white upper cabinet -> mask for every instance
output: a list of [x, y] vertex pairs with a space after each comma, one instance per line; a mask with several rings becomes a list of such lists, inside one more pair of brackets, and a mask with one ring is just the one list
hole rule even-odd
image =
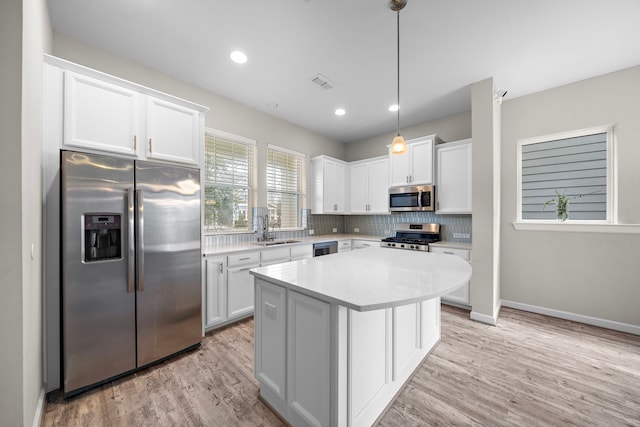
[[349, 165], [350, 171], [349, 175], [350, 179], [350, 212], [354, 214], [373, 214], [388, 213], [388, 189], [389, 163], [388, 158], [384, 158], [372, 159], [360, 162], [354, 162]]
[[443, 214], [472, 214], [472, 143], [471, 139], [458, 141], [444, 144], [440, 144], [436, 146], [437, 171], [436, 190], [436, 213]]
[[436, 134], [407, 141], [407, 152], [401, 155], [389, 153], [390, 166], [389, 177], [389, 186], [417, 185], [426, 184], [433, 184], [434, 172], [434, 146], [439, 140]]
[[181, 163], [193, 164], [197, 165], [200, 161], [201, 133], [201, 114], [193, 109], [157, 98], [148, 96], [146, 113], [147, 119], [147, 157], [149, 158]]
[[315, 214], [342, 214], [346, 212], [345, 203], [345, 188], [347, 184], [346, 163], [340, 160], [325, 156], [319, 156], [311, 159], [312, 165], [312, 185], [313, 189], [312, 212]]
[[53, 142], [62, 148], [81, 149], [119, 154], [141, 159], [153, 159], [201, 167], [204, 132], [204, 114], [207, 108], [133, 83], [50, 56], [45, 56], [46, 66], [46, 121], [53, 132], [59, 132], [61, 139]]
[[132, 90], [106, 82], [69, 71], [65, 71], [64, 77], [63, 143], [67, 146], [93, 149], [131, 155], [135, 155], [137, 151], [137, 139], [140, 133], [139, 112], [139, 94]]

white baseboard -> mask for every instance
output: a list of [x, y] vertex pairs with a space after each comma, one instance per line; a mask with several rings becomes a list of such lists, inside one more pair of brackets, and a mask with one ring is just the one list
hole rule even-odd
[[498, 315], [500, 310], [500, 304], [494, 308], [494, 312], [492, 316], [477, 312], [472, 310], [470, 314], [470, 317], [472, 320], [487, 324], [494, 326], [497, 324]]
[[43, 418], [45, 406], [46, 398], [46, 394], [44, 384], [42, 388], [41, 388], [33, 420], [33, 427], [38, 427], [41, 425]]
[[506, 300], [501, 300], [502, 306], [531, 312], [564, 319], [587, 324], [600, 327], [637, 335], [640, 335], [640, 326], [633, 325], [609, 320], [592, 317], [579, 314], [532, 305]]

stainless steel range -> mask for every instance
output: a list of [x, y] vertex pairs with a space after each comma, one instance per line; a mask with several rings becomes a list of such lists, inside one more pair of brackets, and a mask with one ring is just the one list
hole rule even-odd
[[396, 230], [396, 236], [385, 238], [381, 241], [381, 247], [400, 249], [425, 251], [429, 250], [428, 244], [442, 240], [440, 239], [440, 224], [398, 224]]

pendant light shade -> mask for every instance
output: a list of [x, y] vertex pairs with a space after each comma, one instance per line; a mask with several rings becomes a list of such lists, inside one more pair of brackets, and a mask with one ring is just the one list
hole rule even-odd
[[400, 12], [406, 5], [406, 0], [391, 0], [390, 6], [391, 10], [396, 12], [397, 16], [397, 104], [398, 108], [397, 113], [397, 134], [392, 143], [391, 148], [391, 154], [404, 154], [408, 150], [404, 139], [400, 134], [400, 60], [400, 22], [399, 18]]
[[399, 133], [396, 137], [395, 136], [391, 145], [391, 150], [392, 154], [402, 154], [406, 153], [407, 149], [407, 147], [404, 139]]

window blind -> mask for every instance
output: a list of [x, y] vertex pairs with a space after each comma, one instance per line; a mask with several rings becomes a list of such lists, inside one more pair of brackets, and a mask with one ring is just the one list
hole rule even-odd
[[545, 202], [558, 197], [555, 191], [569, 198], [568, 210], [570, 220], [606, 220], [607, 210], [607, 132], [582, 136], [527, 144], [522, 146], [522, 219], [556, 219], [555, 204], [550, 202], [545, 208]]
[[205, 136], [205, 152], [204, 173], [205, 195], [205, 228], [216, 231], [247, 231], [251, 220], [251, 209], [255, 204], [255, 192], [254, 173], [255, 155], [254, 144], [239, 142], [207, 132]]
[[306, 187], [306, 161], [304, 155], [278, 149], [274, 147], [269, 147], [267, 163], [267, 201], [271, 226], [275, 225], [284, 228], [291, 228], [300, 226], [300, 209], [305, 205]]

